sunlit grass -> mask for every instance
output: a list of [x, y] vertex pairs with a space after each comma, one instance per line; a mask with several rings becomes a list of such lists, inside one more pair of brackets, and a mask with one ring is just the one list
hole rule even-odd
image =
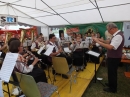
[[[130, 97], [130, 78], [126, 78], [124, 74], [125, 70], [125, 66], [122, 67], [119, 67], [118, 70], [118, 88], [117, 93], [108, 93], [103, 91], [103, 87], [104, 88], [102, 84], [100, 84], [97, 80], [97, 83], [94, 83], [93, 79], [91, 83], [84, 93], [82, 97]], [[104, 79], [100, 82], [105, 83], [107, 82], [107, 67], [100, 66], [98, 71], [97, 73], [97, 77], [100, 77]]]

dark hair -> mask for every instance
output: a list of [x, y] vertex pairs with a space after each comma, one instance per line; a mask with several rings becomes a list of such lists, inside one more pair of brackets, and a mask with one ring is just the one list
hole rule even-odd
[[49, 36], [49, 40], [53, 38], [54, 37], [56, 36], [54, 34], [50, 34]]
[[43, 35], [41, 32], [39, 35]]
[[15, 40], [20, 40], [16, 38], [11, 38], [8, 42], [8, 47], [12, 41]]
[[20, 47], [21, 43], [20, 40], [14, 40], [10, 42], [9, 47], [9, 51], [12, 53], [18, 53], [19, 52], [18, 47]]

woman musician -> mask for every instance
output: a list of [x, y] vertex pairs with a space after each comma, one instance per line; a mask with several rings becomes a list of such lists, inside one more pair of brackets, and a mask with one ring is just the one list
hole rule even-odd
[[84, 53], [84, 46], [85, 42], [82, 42], [80, 37], [77, 37], [75, 42], [74, 40], [70, 46], [71, 49], [73, 53], [73, 63], [76, 67], [76, 71], [78, 72], [79, 70], [83, 70], [86, 65], [86, 61]]
[[[46, 46], [46, 44], [43, 40], [43, 37], [42, 36], [38, 36], [36, 40], [36, 41], [33, 42], [31, 48], [32, 53], [37, 57], [40, 59], [42, 59], [42, 61], [44, 64], [46, 59], [45, 56], [42, 54], [45, 52], [45, 48], [42, 48], [42, 47]], [[41, 64], [42, 69], [45, 69], [47, 67], [43, 64]], [[43, 49], [39, 55], [38, 52], [41, 48]]]
[[9, 43], [9, 51], [12, 53], [18, 53], [19, 55], [15, 66], [14, 71], [15, 71], [29, 75], [30, 75], [35, 79], [36, 83], [41, 82], [47, 82], [46, 74], [45, 73], [42, 69], [38, 68], [38, 66], [35, 66], [39, 60], [37, 57], [35, 57], [33, 62], [32, 63], [32, 64], [27, 65], [27, 63], [28, 59], [26, 59], [20, 54], [23, 52], [23, 48], [22, 44], [19, 40], [15, 39], [17, 40], [11, 40]]

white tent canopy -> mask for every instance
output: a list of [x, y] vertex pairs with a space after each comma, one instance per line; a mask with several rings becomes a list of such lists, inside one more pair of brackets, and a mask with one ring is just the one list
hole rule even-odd
[[14, 15], [18, 16], [18, 21], [23, 23], [40, 26], [44, 26], [48, 25], [48, 26], [67, 25], [93, 23], [109, 22], [124, 21], [129, 21], [130, 19], [130, 15], [129, 11], [130, 7], [130, 0], [0, 0], [0, 14], [5, 14]]

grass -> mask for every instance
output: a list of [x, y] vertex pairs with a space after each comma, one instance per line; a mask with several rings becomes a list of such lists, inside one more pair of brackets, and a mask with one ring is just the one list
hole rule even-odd
[[[102, 84], [101, 84], [97, 81], [95, 84], [93, 79], [89, 86], [84, 93], [82, 97], [130, 97], [130, 78], [126, 78], [124, 74], [125, 70], [125, 66], [123, 64], [123, 66], [118, 68], [118, 84], [117, 93], [108, 93], [103, 91], [103, 87], [104, 88]], [[98, 71], [97, 72], [97, 77], [100, 77], [104, 79], [100, 82], [105, 83], [107, 82], [107, 67], [100, 66]]]

